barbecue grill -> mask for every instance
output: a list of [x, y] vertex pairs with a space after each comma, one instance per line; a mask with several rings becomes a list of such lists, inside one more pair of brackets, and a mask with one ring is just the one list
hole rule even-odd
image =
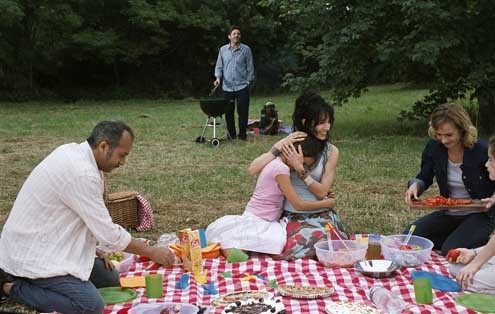
[[[221, 122], [217, 122], [217, 119], [222, 119], [222, 115], [225, 114], [228, 109], [229, 104], [229, 100], [222, 97], [214, 97], [215, 91], [219, 85], [212, 89], [208, 97], [204, 99], [200, 99], [200, 106], [202, 110], [207, 116], [203, 130], [201, 135], [196, 138], [196, 143], [203, 143], [207, 141], [210, 142], [213, 147], [217, 147], [220, 145], [220, 141], [217, 137], [217, 127], [223, 126]], [[212, 127], [212, 138], [210, 139], [205, 137], [206, 129]]]

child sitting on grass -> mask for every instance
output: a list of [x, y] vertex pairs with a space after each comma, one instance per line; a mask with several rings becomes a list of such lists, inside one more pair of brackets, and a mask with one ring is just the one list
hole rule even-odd
[[[290, 167], [285, 152], [273, 160], [263, 168], [258, 178], [254, 192], [242, 215], [228, 215], [218, 219], [206, 228], [206, 237], [209, 242], [220, 242], [225, 255], [231, 247], [247, 251], [270, 254], [281, 254], [286, 242], [286, 220], [281, 218], [283, 202], [285, 197], [297, 210], [312, 210], [322, 208], [332, 208], [335, 204], [335, 199], [331, 197], [315, 201], [307, 201], [300, 198], [296, 192], [290, 180]], [[318, 156], [323, 150], [321, 146], [326, 144], [311, 136], [307, 136], [303, 141], [297, 144], [297, 150], [292, 146], [298, 157], [306, 161], [317, 160]]]
[[[492, 232], [492, 236], [486, 245], [479, 248], [473, 249], [460, 248], [456, 249], [459, 253], [458, 257], [450, 258], [450, 253], [447, 257], [452, 264], [450, 266], [450, 271], [453, 276], [456, 276], [457, 281], [462, 287], [465, 290], [473, 292], [495, 294], [495, 237]], [[489, 173], [489, 178], [495, 182], [495, 136], [492, 136], [489, 141], [488, 154], [488, 160], [485, 165]], [[486, 208], [490, 210], [494, 210], [493, 206], [495, 203], [495, 196], [481, 200], [486, 203]]]

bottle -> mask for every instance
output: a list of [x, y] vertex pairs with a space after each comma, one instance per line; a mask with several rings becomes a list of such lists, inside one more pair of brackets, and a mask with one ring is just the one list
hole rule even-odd
[[376, 285], [371, 288], [370, 293], [370, 298], [373, 303], [377, 306], [377, 308], [389, 314], [400, 314], [404, 310], [406, 306], [403, 300], [395, 295], [390, 291], [382, 286]]

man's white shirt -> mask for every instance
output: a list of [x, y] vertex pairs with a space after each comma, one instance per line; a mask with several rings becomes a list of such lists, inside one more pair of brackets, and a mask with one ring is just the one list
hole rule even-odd
[[13, 207], [3, 228], [0, 240], [0, 268], [13, 275], [33, 279], [67, 275], [71, 275], [84, 281], [88, 280], [93, 266], [97, 241], [109, 251], [117, 251], [125, 249], [131, 241], [131, 235], [119, 225], [113, 223], [103, 200], [104, 186], [103, 178], [98, 168], [91, 148], [87, 142], [79, 144], [73, 143], [60, 146], [44, 159], [32, 172], [23, 185], [14, 203]]

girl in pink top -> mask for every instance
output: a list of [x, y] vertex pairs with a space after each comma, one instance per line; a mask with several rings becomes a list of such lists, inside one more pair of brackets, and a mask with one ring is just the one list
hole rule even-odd
[[[206, 237], [209, 242], [220, 242], [223, 250], [235, 248], [247, 251], [271, 254], [281, 254], [286, 242], [286, 220], [281, 218], [283, 203], [285, 198], [298, 209], [304, 209], [308, 210], [334, 206], [336, 201], [333, 197], [315, 201], [307, 201], [300, 198], [292, 185], [290, 178], [290, 169], [287, 163], [287, 157], [283, 154], [266, 165], [259, 175], [254, 192], [242, 215], [228, 215], [218, 219], [206, 228]], [[300, 143], [297, 153], [307, 158], [317, 158], [322, 149], [319, 145], [324, 144], [309, 136]]]

